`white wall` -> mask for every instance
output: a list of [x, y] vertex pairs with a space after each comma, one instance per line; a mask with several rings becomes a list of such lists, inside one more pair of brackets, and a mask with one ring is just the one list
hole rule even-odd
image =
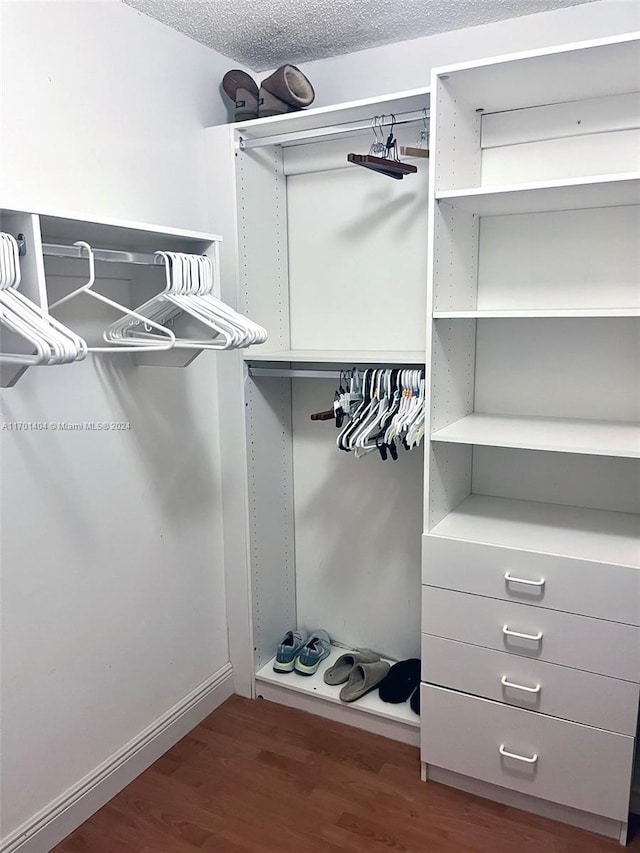
[[[14, 388], [1, 391], [2, 421], [130, 421], [132, 429], [124, 433], [0, 432], [2, 475], [2, 836], [6, 838], [220, 669], [228, 660], [223, 563], [215, 353], [205, 353], [186, 370], [134, 369], [126, 357], [98, 359], [67, 367], [31, 369]], [[2, 4], [3, 113], [1, 204], [29, 209], [59, 209], [215, 231], [208, 210], [209, 190], [202, 178], [205, 160], [202, 126], [228, 119], [217, 85], [229, 61], [118, 2], [11, 2]]]
[[302, 69], [312, 82], [316, 92], [315, 106], [321, 106], [401, 91], [430, 84], [430, 74], [433, 67], [548, 46], [604, 37], [611, 35], [640, 30], [640, 3], [635, 0], [599, 0], [581, 5], [416, 39], [337, 57], [303, 64]]
[[206, 157], [202, 127], [228, 121], [227, 107], [220, 90], [220, 81], [233, 62], [115, 0], [2, 0], [2, 156], [0, 164], [1, 201], [6, 207], [16, 199], [30, 208], [69, 207], [90, 213], [197, 229], [208, 225], [208, 194], [201, 180]]

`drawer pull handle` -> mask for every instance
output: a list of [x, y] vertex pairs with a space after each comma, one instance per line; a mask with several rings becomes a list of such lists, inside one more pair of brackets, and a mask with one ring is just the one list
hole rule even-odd
[[540, 693], [541, 689], [541, 685], [539, 684], [534, 687], [530, 687], [512, 682], [508, 680], [506, 676], [501, 677], [501, 684], [505, 687], [521, 690], [526, 692], [535, 694]]
[[506, 581], [512, 583], [517, 583], [540, 588], [544, 586], [545, 582], [545, 577], [537, 581], [516, 577], [512, 575], [507, 571], [504, 576]]
[[539, 632], [535, 635], [533, 634], [523, 633], [512, 630], [506, 625], [504, 625], [502, 630], [504, 635], [509, 636], [515, 637], [527, 640], [535, 641], [537, 642], [541, 640], [543, 636], [543, 632]]
[[505, 749], [504, 744], [501, 744], [499, 750], [500, 754], [504, 757], [517, 760], [525, 763], [532, 764], [536, 763], [538, 759], [538, 754], [534, 754], [534, 755], [530, 757], [517, 754], [510, 752]]

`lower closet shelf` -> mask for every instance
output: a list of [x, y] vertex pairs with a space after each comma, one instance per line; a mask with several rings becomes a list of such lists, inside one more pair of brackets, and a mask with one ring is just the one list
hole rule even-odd
[[[378, 717], [391, 723], [416, 730], [416, 736], [420, 723], [420, 718], [411, 709], [408, 702], [393, 704], [383, 702], [379, 697], [377, 689], [353, 703], [340, 702], [339, 695], [341, 686], [331, 686], [324, 683], [323, 676], [325, 670], [334, 664], [337, 658], [351, 650], [332, 646], [330, 655], [321, 663], [317, 672], [312, 676], [303, 676], [296, 673], [278, 673], [273, 670], [273, 658], [256, 673], [257, 692], [260, 696], [260, 687], [262, 683], [277, 687], [285, 694], [301, 694], [305, 697], [316, 699], [344, 709], [358, 713], [365, 717]], [[291, 705], [295, 705], [292, 697]]]

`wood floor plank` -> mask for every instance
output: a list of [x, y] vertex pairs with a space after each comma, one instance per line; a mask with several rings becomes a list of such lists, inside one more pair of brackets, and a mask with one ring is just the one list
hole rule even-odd
[[[619, 848], [616, 842], [433, 783], [420, 782], [418, 750], [368, 733], [262, 700], [252, 702], [235, 695], [58, 846], [52, 853], [298, 853], [582, 853], [613, 853]], [[627, 850], [640, 852], [640, 834], [636, 833]]]

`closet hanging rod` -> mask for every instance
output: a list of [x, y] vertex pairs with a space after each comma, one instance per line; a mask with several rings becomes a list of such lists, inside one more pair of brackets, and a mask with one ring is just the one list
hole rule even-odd
[[[152, 254], [107, 249], [93, 248], [95, 261], [144, 265], [158, 265], [163, 263], [162, 259], [158, 259]], [[44, 256], [72, 258], [87, 258], [81, 246], [44, 243], [42, 247]]]
[[[372, 127], [371, 120], [366, 121], [305, 130], [266, 137], [261, 137], [249, 139], [239, 136], [239, 150], [248, 150], [271, 145], [292, 143], [302, 141], [311, 141], [328, 136], [337, 136], [342, 134], [370, 130]], [[424, 110], [396, 114], [395, 126], [418, 122], [426, 119]], [[427, 120], [430, 114], [428, 109], [426, 115]]]
[[304, 378], [311, 379], [326, 379], [339, 380], [343, 371], [335, 370], [314, 370], [279, 368], [270, 368], [254, 367], [249, 364], [248, 371], [250, 377]]

